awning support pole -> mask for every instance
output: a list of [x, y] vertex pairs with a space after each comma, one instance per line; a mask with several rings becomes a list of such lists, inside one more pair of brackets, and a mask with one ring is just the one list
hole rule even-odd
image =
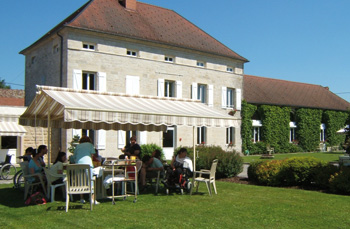
[[48, 163], [48, 168], [50, 168], [51, 156], [51, 124], [50, 111], [48, 114], [48, 134], [47, 132], [48, 138], [48, 161], [47, 165]]

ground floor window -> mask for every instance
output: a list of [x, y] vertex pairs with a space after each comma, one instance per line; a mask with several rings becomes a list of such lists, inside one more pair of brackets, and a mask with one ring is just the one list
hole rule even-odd
[[95, 143], [95, 130], [92, 130], [82, 129], [82, 135], [80, 136], [87, 136], [91, 139], [93, 144]]
[[235, 143], [234, 138], [235, 140], [235, 129], [234, 127], [230, 127], [226, 129], [226, 144], [229, 145], [234, 145]]
[[325, 142], [326, 138], [325, 132], [326, 128], [326, 125], [325, 124], [321, 124], [320, 129], [320, 142]]
[[16, 149], [17, 147], [17, 136], [1, 136], [1, 149]]
[[197, 144], [205, 144], [206, 142], [206, 127], [198, 127], [197, 130]]
[[259, 142], [260, 142], [261, 138], [261, 127], [253, 127], [253, 137], [252, 139], [254, 143]]
[[295, 132], [296, 128], [290, 128], [290, 140], [291, 144], [293, 142], [295, 142], [296, 138]]

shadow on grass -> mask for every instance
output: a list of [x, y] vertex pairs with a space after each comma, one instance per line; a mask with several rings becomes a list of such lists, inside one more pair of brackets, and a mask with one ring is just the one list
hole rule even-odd
[[24, 192], [18, 189], [11, 187], [7, 187], [9, 188], [1, 188], [0, 191], [0, 205], [2, 205], [14, 208], [26, 207], [24, 198]]

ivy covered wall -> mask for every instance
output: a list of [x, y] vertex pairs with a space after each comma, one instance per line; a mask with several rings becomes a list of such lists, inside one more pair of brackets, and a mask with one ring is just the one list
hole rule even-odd
[[[345, 136], [336, 134], [336, 131], [342, 128], [349, 123], [349, 112], [323, 110], [317, 109], [303, 108], [295, 109], [295, 121], [297, 122], [296, 137], [298, 141], [298, 145], [289, 142], [290, 128], [289, 126], [292, 108], [286, 107], [267, 105], [252, 105], [243, 100], [242, 105], [242, 125], [241, 129], [242, 143], [242, 152], [246, 152], [248, 150], [250, 154], [257, 154], [266, 153], [266, 145], [273, 147], [276, 153], [282, 153], [308, 151], [314, 151], [319, 150], [320, 140], [320, 127], [321, 123], [325, 123], [326, 127], [326, 137], [327, 141], [330, 146], [338, 146], [344, 142]], [[252, 117], [256, 112], [258, 113], [262, 122], [261, 133], [261, 142], [253, 143], [252, 139], [253, 135]]]

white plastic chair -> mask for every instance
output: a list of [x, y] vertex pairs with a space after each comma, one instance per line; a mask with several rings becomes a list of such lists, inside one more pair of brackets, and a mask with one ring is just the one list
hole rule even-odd
[[90, 196], [90, 210], [92, 210], [93, 201], [92, 198], [92, 188], [91, 184], [92, 184], [90, 165], [86, 164], [74, 164], [70, 165], [67, 165], [67, 169], [66, 190], [66, 212], [68, 212], [69, 204], [69, 195], [72, 194], [89, 194]]
[[[195, 171], [194, 174], [194, 181], [196, 184], [196, 192], [198, 192], [199, 183], [201, 182], [205, 182], [210, 196], [212, 195], [211, 187], [211, 183], [212, 184], [214, 188], [215, 194], [217, 194], [217, 191], [215, 181], [215, 176], [218, 159], [214, 159], [212, 163], [211, 168], [210, 170], [205, 170], [203, 169], [199, 171]], [[209, 175], [209, 178], [206, 178], [201, 175]], [[196, 177], [197, 174], [199, 174], [199, 177]], [[192, 188], [191, 191], [192, 193]]]
[[55, 189], [58, 187], [64, 186], [66, 185], [65, 183], [53, 184], [52, 183], [59, 178], [63, 178], [63, 179], [67, 176], [63, 174], [55, 174], [51, 172], [48, 168], [44, 168], [45, 173], [47, 180], [47, 198], [49, 199], [51, 195], [51, 202], [54, 202], [55, 193]]
[[29, 171], [29, 164], [26, 160], [26, 162], [21, 162], [20, 165], [23, 172], [24, 183], [25, 189], [24, 195], [24, 199], [25, 201], [28, 196], [28, 194], [32, 194], [33, 188], [35, 186], [40, 186], [41, 184], [44, 194], [47, 195], [43, 177], [43, 174], [39, 173], [31, 174]]

